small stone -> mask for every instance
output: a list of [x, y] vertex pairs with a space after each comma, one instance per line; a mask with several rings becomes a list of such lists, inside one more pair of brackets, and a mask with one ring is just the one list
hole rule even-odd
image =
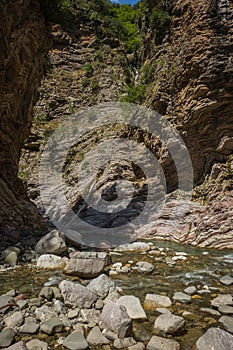
[[129, 251], [142, 252], [146, 252], [150, 250], [150, 245], [148, 243], [142, 242], [132, 242], [134, 243], [124, 244], [123, 244], [114, 249], [115, 252], [125, 252]]
[[233, 336], [225, 331], [221, 329], [217, 328], [209, 328], [206, 333], [200, 337], [196, 343], [196, 350], [228, 350], [233, 349]]
[[186, 294], [182, 292], [176, 292], [173, 297], [173, 300], [179, 302], [183, 303], [187, 303], [191, 302], [191, 296]]
[[139, 298], [129, 295], [124, 295], [126, 296], [121, 296], [118, 301], [119, 304], [124, 306], [126, 309], [128, 314], [131, 319], [147, 319], [147, 316], [141, 305]]
[[39, 329], [39, 325], [34, 318], [30, 317], [29, 317], [25, 319], [25, 323], [20, 327], [20, 330], [19, 328], [20, 333], [24, 333], [33, 334], [37, 333], [38, 329]]
[[224, 328], [227, 329], [225, 330], [231, 333], [233, 333], [233, 317], [227, 316], [223, 316], [219, 319], [219, 323], [222, 323]]
[[28, 348], [26, 346], [25, 342], [21, 341], [20, 341], [16, 343], [7, 348], [6, 350], [28, 350]]
[[128, 347], [128, 350], [145, 350], [145, 346], [144, 343], [140, 342], [139, 342], [134, 345]]
[[45, 342], [38, 339], [33, 339], [26, 343], [26, 345], [28, 350], [47, 350], [48, 348], [48, 344]]
[[66, 308], [63, 302], [59, 300], [55, 300], [53, 305], [54, 309], [54, 311], [58, 314], [65, 314], [66, 312]]
[[0, 347], [7, 347], [11, 345], [14, 339], [15, 333], [15, 331], [11, 328], [4, 328], [0, 333]]
[[184, 291], [185, 293], [189, 295], [193, 295], [197, 292], [197, 288], [194, 286], [189, 286], [191, 287], [187, 287]]
[[95, 326], [90, 332], [87, 337], [87, 342], [92, 345], [95, 346], [100, 345], [109, 344], [110, 341], [101, 333], [101, 331], [98, 326]]
[[163, 308], [169, 307], [173, 304], [172, 303], [169, 297], [155, 294], [147, 294], [145, 298], [144, 304], [144, 308], [147, 309], [153, 309], [162, 307]]
[[140, 261], [136, 263], [137, 271], [141, 273], [148, 274], [152, 273], [154, 269], [154, 265], [153, 265], [150, 263], [144, 261]]
[[166, 264], [169, 265], [174, 265], [177, 263], [170, 257], [166, 257], [165, 260]]
[[17, 300], [17, 306], [21, 309], [19, 310], [23, 310], [27, 308], [28, 304], [28, 300], [19, 300], [18, 302]]
[[221, 294], [219, 295], [211, 301], [211, 306], [214, 307], [218, 308], [223, 305], [228, 305], [232, 306], [233, 304], [233, 299], [231, 295], [229, 294]]
[[67, 315], [69, 319], [73, 319], [78, 317], [79, 315], [79, 309], [72, 309], [71, 311], [70, 309]]
[[45, 322], [41, 325], [41, 330], [45, 333], [49, 335], [53, 335], [51, 334], [62, 332], [62, 331], [64, 327], [63, 323], [61, 322], [59, 318], [55, 317], [52, 318]]
[[41, 298], [32, 298], [28, 300], [29, 307], [30, 306], [37, 306], [37, 307], [41, 306], [42, 302]]
[[201, 308], [200, 311], [208, 313], [212, 315], [220, 316], [220, 312], [217, 311], [210, 308]]
[[[157, 336], [153, 336], [150, 340], [148, 344], [146, 349], [149, 350], [179, 350], [180, 348], [180, 347], [179, 343], [174, 340], [170, 339], [162, 338]], [[201, 349], [204, 350], [204, 349], [205, 348]]]
[[218, 309], [220, 313], [228, 315], [233, 314], [233, 307], [231, 306], [225, 305], [223, 305], [218, 308]]
[[61, 300], [62, 302], [63, 299], [59, 288], [57, 287], [52, 286], [51, 288], [53, 292], [54, 298], [58, 300]]
[[117, 349], [120, 349], [127, 348], [136, 344], [136, 340], [131, 337], [128, 338], [120, 339], [118, 338], [114, 340], [113, 347]]
[[99, 299], [96, 301], [95, 308], [95, 309], [100, 310], [104, 307], [104, 303], [103, 300]]
[[171, 311], [169, 309], [165, 308], [156, 308], [155, 310], [160, 313], [163, 314], [171, 314]]
[[18, 257], [16, 253], [16, 252], [13, 251], [11, 252], [6, 256], [4, 260], [5, 264], [6, 264], [12, 267], [16, 266], [18, 263]]
[[35, 312], [36, 319], [41, 321], [42, 322], [48, 321], [50, 319], [58, 316], [56, 312], [53, 309], [46, 305], [44, 305], [36, 309]]
[[63, 342], [63, 346], [69, 349], [70, 350], [84, 350], [88, 348], [88, 344], [83, 334], [79, 332], [75, 331], [68, 335]]
[[44, 298], [42, 299], [52, 300], [54, 296], [53, 289], [50, 287], [43, 287], [40, 292], [39, 295], [39, 297]]
[[233, 277], [232, 277], [228, 275], [223, 277], [220, 279], [220, 281], [221, 283], [228, 286], [233, 284]]
[[23, 315], [21, 311], [16, 311], [18, 312], [15, 312], [11, 315], [6, 318], [5, 317], [5, 322], [6, 326], [10, 328], [10, 327], [12, 328], [21, 326], [23, 323], [24, 319]]
[[95, 309], [83, 309], [81, 310], [80, 311], [80, 315], [83, 321], [86, 322], [93, 322], [96, 324], [98, 324], [100, 317], [100, 311]]
[[7, 306], [5, 305], [11, 304], [15, 304], [15, 303], [14, 299], [10, 296], [6, 295], [2, 295], [1, 297], [0, 295], [0, 314], [2, 313], [6, 313], [11, 307], [11, 305]]
[[182, 317], [171, 314], [162, 314], [155, 320], [154, 327], [155, 332], [158, 333], [162, 331], [163, 333], [168, 334], [172, 334], [176, 333], [182, 329], [184, 329], [183, 328], [185, 324], [185, 319]]

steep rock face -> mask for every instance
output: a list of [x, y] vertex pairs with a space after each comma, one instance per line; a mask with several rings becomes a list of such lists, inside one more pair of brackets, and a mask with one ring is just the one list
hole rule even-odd
[[[170, 13], [172, 17], [169, 37], [165, 38], [162, 47], [157, 47], [156, 54], [152, 44], [146, 59], [155, 64], [155, 82], [147, 99], [147, 103], [173, 123], [179, 131], [187, 146], [192, 159], [195, 180], [194, 198], [207, 206], [203, 215], [197, 215], [196, 220], [191, 220], [189, 228], [181, 227], [179, 235], [175, 229], [170, 238], [182, 241], [184, 236], [186, 242], [204, 246], [233, 247], [232, 236], [233, 230], [231, 216], [232, 218], [233, 189], [232, 176], [233, 164], [232, 160], [233, 142], [233, 133], [232, 129], [233, 117], [233, 60], [232, 55], [233, 43], [232, 39], [233, 27], [232, 23], [233, 13], [233, 5], [231, 1], [197, 1], [188, 0], [184, 1], [173, 1], [168, 4]], [[170, 162], [166, 157], [162, 160], [166, 165], [169, 173]], [[154, 237], [161, 238], [164, 234], [154, 232]], [[173, 182], [172, 171], [168, 181]], [[154, 2], [150, 1], [153, 8]]]
[[45, 59], [49, 44], [46, 27], [40, 11], [39, 3], [35, 0], [27, 1], [17, 1], [1, 1], [0, 8], [1, 17], [0, 30], [1, 36], [0, 45], [1, 49], [0, 64], [0, 99], [1, 103], [0, 112], [0, 216], [0, 238], [2, 243], [18, 241], [21, 233], [34, 230], [41, 226], [41, 221], [36, 208], [29, 200], [22, 182], [17, 176], [18, 172], [18, 166], [21, 150], [26, 138], [29, 134], [33, 112], [33, 107], [38, 97], [38, 89], [43, 72], [43, 67], [45, 63]]

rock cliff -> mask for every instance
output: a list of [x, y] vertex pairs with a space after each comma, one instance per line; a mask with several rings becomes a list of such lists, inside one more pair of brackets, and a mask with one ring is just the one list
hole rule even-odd
[[[193, 201], [185, 202], [175, 195], [177, 187], [177, 179], [173, 162], [166, 151], [159, 149], [160, 145], [147, 134], [140, 133], [124, 128], [115, 130], [118, 136], [144, 142], [156, 153], [165, 172], [169, 192], [168, 201], [161, 213], [152, 217], [150, 223], [134, 233], [144, 237], [172, 240], [178, 242], [220, 248], [233, 247], [231, 218], [232, 214], [233, 194], [232, 176], [233, 168], [232, 147], [233, 149], [232, 114], [233, 101], [232, 90], [233, 85], [232, 54], [232, 2], [223, 0], [217, 1], [208, 0], [162, 1], [148, 0], [145, 12], [138, 24], [142, 43], [135, 62], [133, 53], [129, 54], [116, 36], [100, 33], [101, 21], [79, 16], [72, 32], [64, 31], [57, 23], [52, 26], [53, 47], [49, 54], [50, 69], [43, 81], [40, 91], [40, 99], [36, 106], [32, 130], [29, 136], [32, 106], [36, 99], [44, 59], [47, 47], [46, 30], [37, 5], [31, 8], [29, 3], [23, 12], [29, 22], [22, 21], [17, 26], [18, 35], [23, 37], [23, 41], [5, 40], [7, 47], [23, 47], [25, 38], [22, 34], [26, 25], [32, 29], [26, 32], [32, 42], [23, 50], [29, 58], [18, 63], [16, 54], [11, 77], [7, 77], [6, 61], [1, 61], [5, 81], [4, 100], [14, 111], [14, 118], [5, 113], [5, 120], [12, 120], [10, 139], [7, 141], [8, 130], [4, 129], [8, 122], [3, 123], [1, 140], [3, 156], [2, 179], [7, 186], [7, 191], [13, 192], [19, 206], [3, 205], [2, 227], [17, 239], [20, 228], [35, 229], [35, 209], [28, 201], [21, 182], [16, 176], [20, 150], [23, 146], [19, 175], [27, 184], [29, 196], [36, 204], [43, 214], [43, 209], [39, 194], [38, 181], [38, 164], [46, 141], [62, 120], [83, 108], [104, 102], [125, 100], [125, 97], [145, 105], [157, 111], [173, 124], [179, 132], [191, 155], [194, 172], [194, 182]], [[134, 184], [136, 191], [129, 215], [134, 215], [143, 208], [143, 202], [147, 193], [145, 180], [142, 173], [129, 162], [123, 164], [113, 163], [100, 174], [96, 187], [110, 201], [116, 197], [115, 186], [116, 178], [123, 177]], [[68, 158], [64, 168], [66, 181], [73, 188], [78, 177], [76, 165], [84, 158], [86, 152], [95, 147], [98, 142], [111, 136], [115, 128], [106, 131], [100, 130], [90, 134], [72, 150], [72, 156]], [[78, 209], [83, 208], [82, 215], [98, 226], [107, 218], [96, 214], [91, 208], [83, 207], [83, 200], [79, 194], [70, 197], [70, 204]], [[121, 214], [115, 216], [107, 223], [108, 227], [118, 227], [128, 217]], [[176, 218], [171, 214], [172, 208], [177, 205], [184, 208], [182, 217]], [[8, 17], [13, 16], [14, 3], [8, 6], [4, 3], [3, 10], [9, 12]], [[5, 23], [4, 34], [10, 25], [14, 34], [14, 20]], [[20, 82], [21, 96], [16, 83], [12, 89], [13, 78]], [[25, 80], [22, 81], [22, 74], [20, 69], [25, 69]], [[37, 14], [37, 20], [31, 23], [30, 18]], [[7, 208], [18, 208], [9, 214]], [[18, 139], [13, 148], [11, 139]], [[36, 31], [33, 41], [29, 34]], [[5, 53], [8, 58], [12, 57], [9, 50]], [[22, 17], [23, 4], [20, 9]]]
[[44, 69], [43, 68], [46, 61], [46, 55], [49, 48], [49, 39], [46, 27], [37, 1], [1, 1], [0, 8], [1, 18], [0, 29], [1, 37], [0, 44], [1, 48], [0, 63], [0, 99], [1, 103], [0, 112], [0, 211], [0, 234], [2, 245], [6, 242], [11, 243], [19, 240], [22, 233], [31, 232], [41, 226], [41, 220], [34, 204], [28, 200], [25, 188], [21, 180], [17, 177], [19, 161], [22, 147], [30, 132], [33, 113], [33, 108], [38, 98], [38, 89]]

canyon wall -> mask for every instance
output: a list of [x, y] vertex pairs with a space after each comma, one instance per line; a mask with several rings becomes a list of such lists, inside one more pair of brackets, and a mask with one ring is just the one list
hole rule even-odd
[[19, 241], [21, 235], [39, 228], [41, 225], [41, 219], [34, 204], [28, 200], [25, 187], [22, 182], [18, 177], [18, 166], [22, 147], [29, 134], [32, 121], [33, 112], [33, 108], [38, 98], [38, 90], [43, 73], [50, 42], [47, 30], [39, 6], [38, 1], [34, 0], [19, 1], [21, 0], [7, 1], [3, 0], [0, 4], [0, 11], [1, 15], [0, 30], [1, 35], [0, 46], [0, 99], [1, 103], [0, 108], [0, 231], [1, 245], [7, 244]]

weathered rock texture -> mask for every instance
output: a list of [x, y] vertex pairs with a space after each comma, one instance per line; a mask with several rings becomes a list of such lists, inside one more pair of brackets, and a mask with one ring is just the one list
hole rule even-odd
[[[171, 15], [171, 24], [169, 30], [169, 36], [165, 37], [162, 45], [154, 50], [150, 33], [144, 59], [155, 66], [155, 81], [151, 88], [151, 92], [147, 98], [147, 103], [173, 123], [179, 131], [188, 148], [192, 159], [195, 181], [194, 197], [202, 204], [208, 206], [203, 208], [198, 207], [188, 209], [197, 216], [185, 220], [189, 227], [183, 225], [173, 230], [168, 235], [161, 225], [154, 224], [154, 234], [150, 232], [155, 238], [163, 238], [205, 246], [226, 247], [233, 247], [232, 235], [233, 231], [232, 223], [233, 185], [232, 179], [233, 163], [232, 153], [233, 149], [233, 133], [232, 129], [233, 115], [233, 97], [232, 93], [233, 83], [232, 38], [233, 28], [232, 24], [233, 12], [232, 1], [213, 1], [207, 0], [201, 1], [185, 0], [187, 1], [169, 1], [169, 11]], [[175, 184], [174, 169], [166, 154], [161, 158], [168, 175], [168, 182]], [[155, 4], [153, 0], [149, 2], [152, 9]]]
[[27, 136], [29, 135], [33, 112], [33, 107], [37, 100], [38, 96], [38, 89], [43, 72], [43, 67], [45, 63], [45, 59], [49, 44], [46, 27], [40, 11], [39, 3], [35, 0], [27, 1], [7, 1], [3, 0], [0, 4], [1, 21], [0, 26], [0, 31], [1, 35], [0, 46], [1, 53], [0, 60], [0, 99], [1, 103], [0, 112], [0, 226], [0, 238], [2, 243], [2, 239], [7, 242], [13, 242], [18, 241], [22, 232], [31, 231], [37, 229], [41, 224], [37, 210], [34, 204], [30, 202], [27, 196], [25, 188], [21, 180], [17, 177], [18, 171], [18, 166], [21, 150]]
[[[224, 1], [179, 0], [166, 2], [171, 18], [162, 38], [155, 40], [155, 31], [148, 29], [148, 23], [144, 26], [145, 40], [142, 60], [147, 64], [154, 67], [154, 77], [147, 94], [145, 104], [162, 114], [177, 128], [186, 144], [191, 156], [194, 170], [194, 203], [171, 193], [163, 210], [150, 216], [150, 222], [137, 230], [131, 225], [131, 231], [137, 236], [171, 240], [182, 243], [221, 248], [233, 248], [232, 232], [233, 196], [232, 174], [233, 170], [232, 93], [233, 81], [232, 74], [232, 2]], [[24, 147], [21, 163], [21, 170], [28, 182], [29, 197], [40, 207], [38, 183], [38, 163], [44, 144], [60, 121], [81, 108], [94, 105], [101, 102], [118, 101], [123, 92], [126, 79], [125, 68], [130, 72], [127, 56], [121, 45], [106, 38], [100, 41], [91, 23], [83, 23], [80, 18], [75, 33], [69, 35], [56, 25], [53, 28], [54, 47], [49, 56], [53, 69], [44, 81], [41, 90], [41, 99], [37, 105], [32, 133]], [[78, 178], [77, 165], [98, 142], [107, 139], [115, 129], [111, 128], [107, 131], [101, 129], [87, 135], [69, 151], [64, 167], [64, 177], [71, 189], [69, 198], [71, 206], [78, 211], [82, 209], [81, 215], [90, 223], [97, 227], [120, 227], [143, 211], [147, 195], [147, 183], [142, 173], [130, 162], [108, 164], [98, 177], [94, 190], [101, 192], [104, 198], [110, 202], [117, 198], [116, 187], [116, 180], [124, 178], [134, 184], [135, 189], [134, 198], [127, 213], [117, 213], [109, 219], [107, 215], [97, 213], [83, 204], [83, 199], [75, 188]], [[129, 130], [116, 131], [123, 137], [134, 137], [139, 143], [144, 142], [158, 155], [166, 177], [169, 192], [174, 192], [177, 188], [176, 170], [167, 150], [141, 132], [129, 134]], [[150, 15], [158, 1], [149, 0], [148, 5]], [[90, 187], [90, 176], [80, 185]], [[177, 216], [173, 208], [180, 208], [182, 213]], [[135, 84], [140, 84], [140, 76]]]

